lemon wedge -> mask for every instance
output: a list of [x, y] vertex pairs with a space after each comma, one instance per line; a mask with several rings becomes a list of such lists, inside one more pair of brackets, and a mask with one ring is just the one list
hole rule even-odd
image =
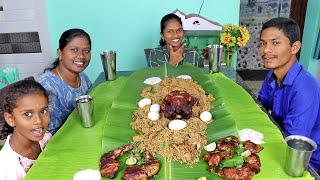
[[126, 164], [127, 165], [131, 166], [136, 164], [137, 163], [137, 159], [135, 157], [131, 156], [128, 158], [127, 157]]
[[246, 158], [251, 155], [251, 154], [250, 150], [247, 150], [243, 152], [242, 151], [241, 156]]
[[210, 152], [215, 150], [216, 148], [216, 143], [214, 142], [211, 143], [205, 146], [204, 147], [205, 150]]

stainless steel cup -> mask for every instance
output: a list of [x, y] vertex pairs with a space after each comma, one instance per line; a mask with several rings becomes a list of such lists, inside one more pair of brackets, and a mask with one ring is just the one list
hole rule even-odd
[[94, 125], [93, 116], [93, 98], [89, 95], [83, 95], [76, 98], [76, 107], [82, 123], [82, 126], [88, 128], [88, 127], [92, 127]]
[[106, 80], [115, 80], [116, 78], [116, 51], [111, 50], [109, 51], [102, 51], [104, 52], [100, 54], [101, 56], [102, 63], [105, 75]]
[[223, 45], [213, 44], [208, 46], [208, 51], [209, 67], [209, 71], [210, 73], [214, 73], [219, 72], [220, 66], [221, 61], [223, 56]]
[[292, 135], [285, 138], [286, 144], [287, 142], [286, 156], [284, 168], [285, 172], [290, 176], [294, 177], [298, 177], [302, 176], [308, 165], [313, 151], [317, 149], [317, 144], [312, 140], [304, 136], [296, 135]]

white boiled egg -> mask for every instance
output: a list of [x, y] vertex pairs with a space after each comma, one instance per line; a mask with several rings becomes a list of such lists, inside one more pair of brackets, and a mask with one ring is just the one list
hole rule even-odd
[[207, 122], [211, 120], [212, 118], [212, 114], [210, 112], [206, 111], [202, 112], [200, 115], [200, 119], [205, 122]]
[[158, 112], [150, 111], [148, 114], [148, 119], [153, 120], [151, 121], [156, 121], [157, 120], [161, 117], [160, 116]]
[[190, 79], [192, 79], [192, 77], [188, 75], [180, 75], [176, 77], [178, 78], [185, 79], [185, 80]]
[[141, 108], [147, 105], [150, 105], [151, 103], [151, 99], [148, 98], [145, 98], [141, 99], [138, 103], [139, 107]]
[[180, 130], [184, 129], [187, 125], [187, 123], [185, 121], [181, 120], [173, 120], [169, 122], [169, 126], [168, 124], [169, 129], [174, 130]]
[[152, 104], [150, 107], [150, 113], [151, 111], [155, 112], [159, 112], [160, 110], [160, 105], [158, 104]]
[[144, 83], [150, 85], [154, 85], [160, 82], [161, 82], [161, 78], [157, 77], [151, 77], [146, 79], [145, 79]]

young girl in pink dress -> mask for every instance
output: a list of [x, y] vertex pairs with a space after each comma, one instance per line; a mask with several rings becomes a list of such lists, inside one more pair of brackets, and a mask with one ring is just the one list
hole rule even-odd
[[48, 97], [45, 90], [38, 82], [31, 80], [22, 80], [8, 86], [1, 90], [0, 111], [0, 120], [5, 121], [5, 126], [4, 128], [9, 134], [3, 147], [0, 152], [0, 180], [18, 180], [22, 179], [38, 157], [51, 136], [51, 134], [47, 132], [47, 127], [50, 119], [48, 111]]

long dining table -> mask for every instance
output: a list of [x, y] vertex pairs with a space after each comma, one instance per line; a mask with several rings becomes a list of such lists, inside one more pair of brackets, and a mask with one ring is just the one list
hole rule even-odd
[[[153, 70], [146, 68], [135, 72], [126, 72], [118, 73], [116, 80], [112, 81], [105, 81], [104, 74], [100, 74], [95, 83], [95, 87], [88, 93], [94, 98], [94, 106], [93, 119], [95, 123], [93, 127], [87, 128], [82, 127], [80, 119], [76, 110], [71, 113], [67, 120], [61, 128], [52, 138], [46, 147], [25, 177], [26, 180], [33, 180], [38, 179], [48, 180], [52, 179], [57, 180], [72, 179], [76, 172], [86, 169], [90, 169], [99, 170], [99, 161], [102, 154], [123, 144], [131, 142], [131, 137], [136, 134], [130, 127], [130, 122], [132, 117], [132, 113], [137, 105], [133, 105], [142, 97], [138, 93], [144, 87], [143, 82], [145, 78], [162, 74], [161, 68]], [[214, 140], [218, 137], [224, 137], [227, 132], [219, 130], [219, 124], [227, 123], [226, 119], [232, 119], [232, 127], [237, 130], [248, 128], [261, 132], [264, 136], [264, 150], [259, 153], [261, 161], [261, 172], [253, 177], [256, 179], [293, 179], [284, 172], [283, 167], [285, 157], [286, 145], [282, 134], [279, 128], [257, 102], [245, 85], [240, 76], [234, 70], [228, 69], [222, 69], [220, 73], [209, 74], [189, 65], [185, 65], [182, 67], [170, 67], [171, 69], [166, 72], [168, 75], [191, 74], [192, 78], [207, 87], [213, 87], [215, 88], [204, 89], [215, 96], [215, 100], [212, 111], [214, 117], [213, 126], [207, 129], [207, 131], [215, 131], [214, 136], [210, 139]], [[208, 171], [207, 165], [203, 162], [199, 163], [203, 170], [198, 172], [196, 165], [176, 167], [180, 165], [166, 166], [162, 165], [159, 174], [153, 179], [185, 179], [183, 174], [190, 173], [190, 179], [197, 179], [198, 177], [205, 176], [209, 179], [220, 179], [217, 175]], [[302, 177], [294, 179], [313, 179], [319, 176], [310, 168]], [[115, 179], [122, 179], [119, 174]], [[119, 123], [119, 121], [124, 121], [128, 123]], [[196, 173], [198, 176], [191, 176]]]

